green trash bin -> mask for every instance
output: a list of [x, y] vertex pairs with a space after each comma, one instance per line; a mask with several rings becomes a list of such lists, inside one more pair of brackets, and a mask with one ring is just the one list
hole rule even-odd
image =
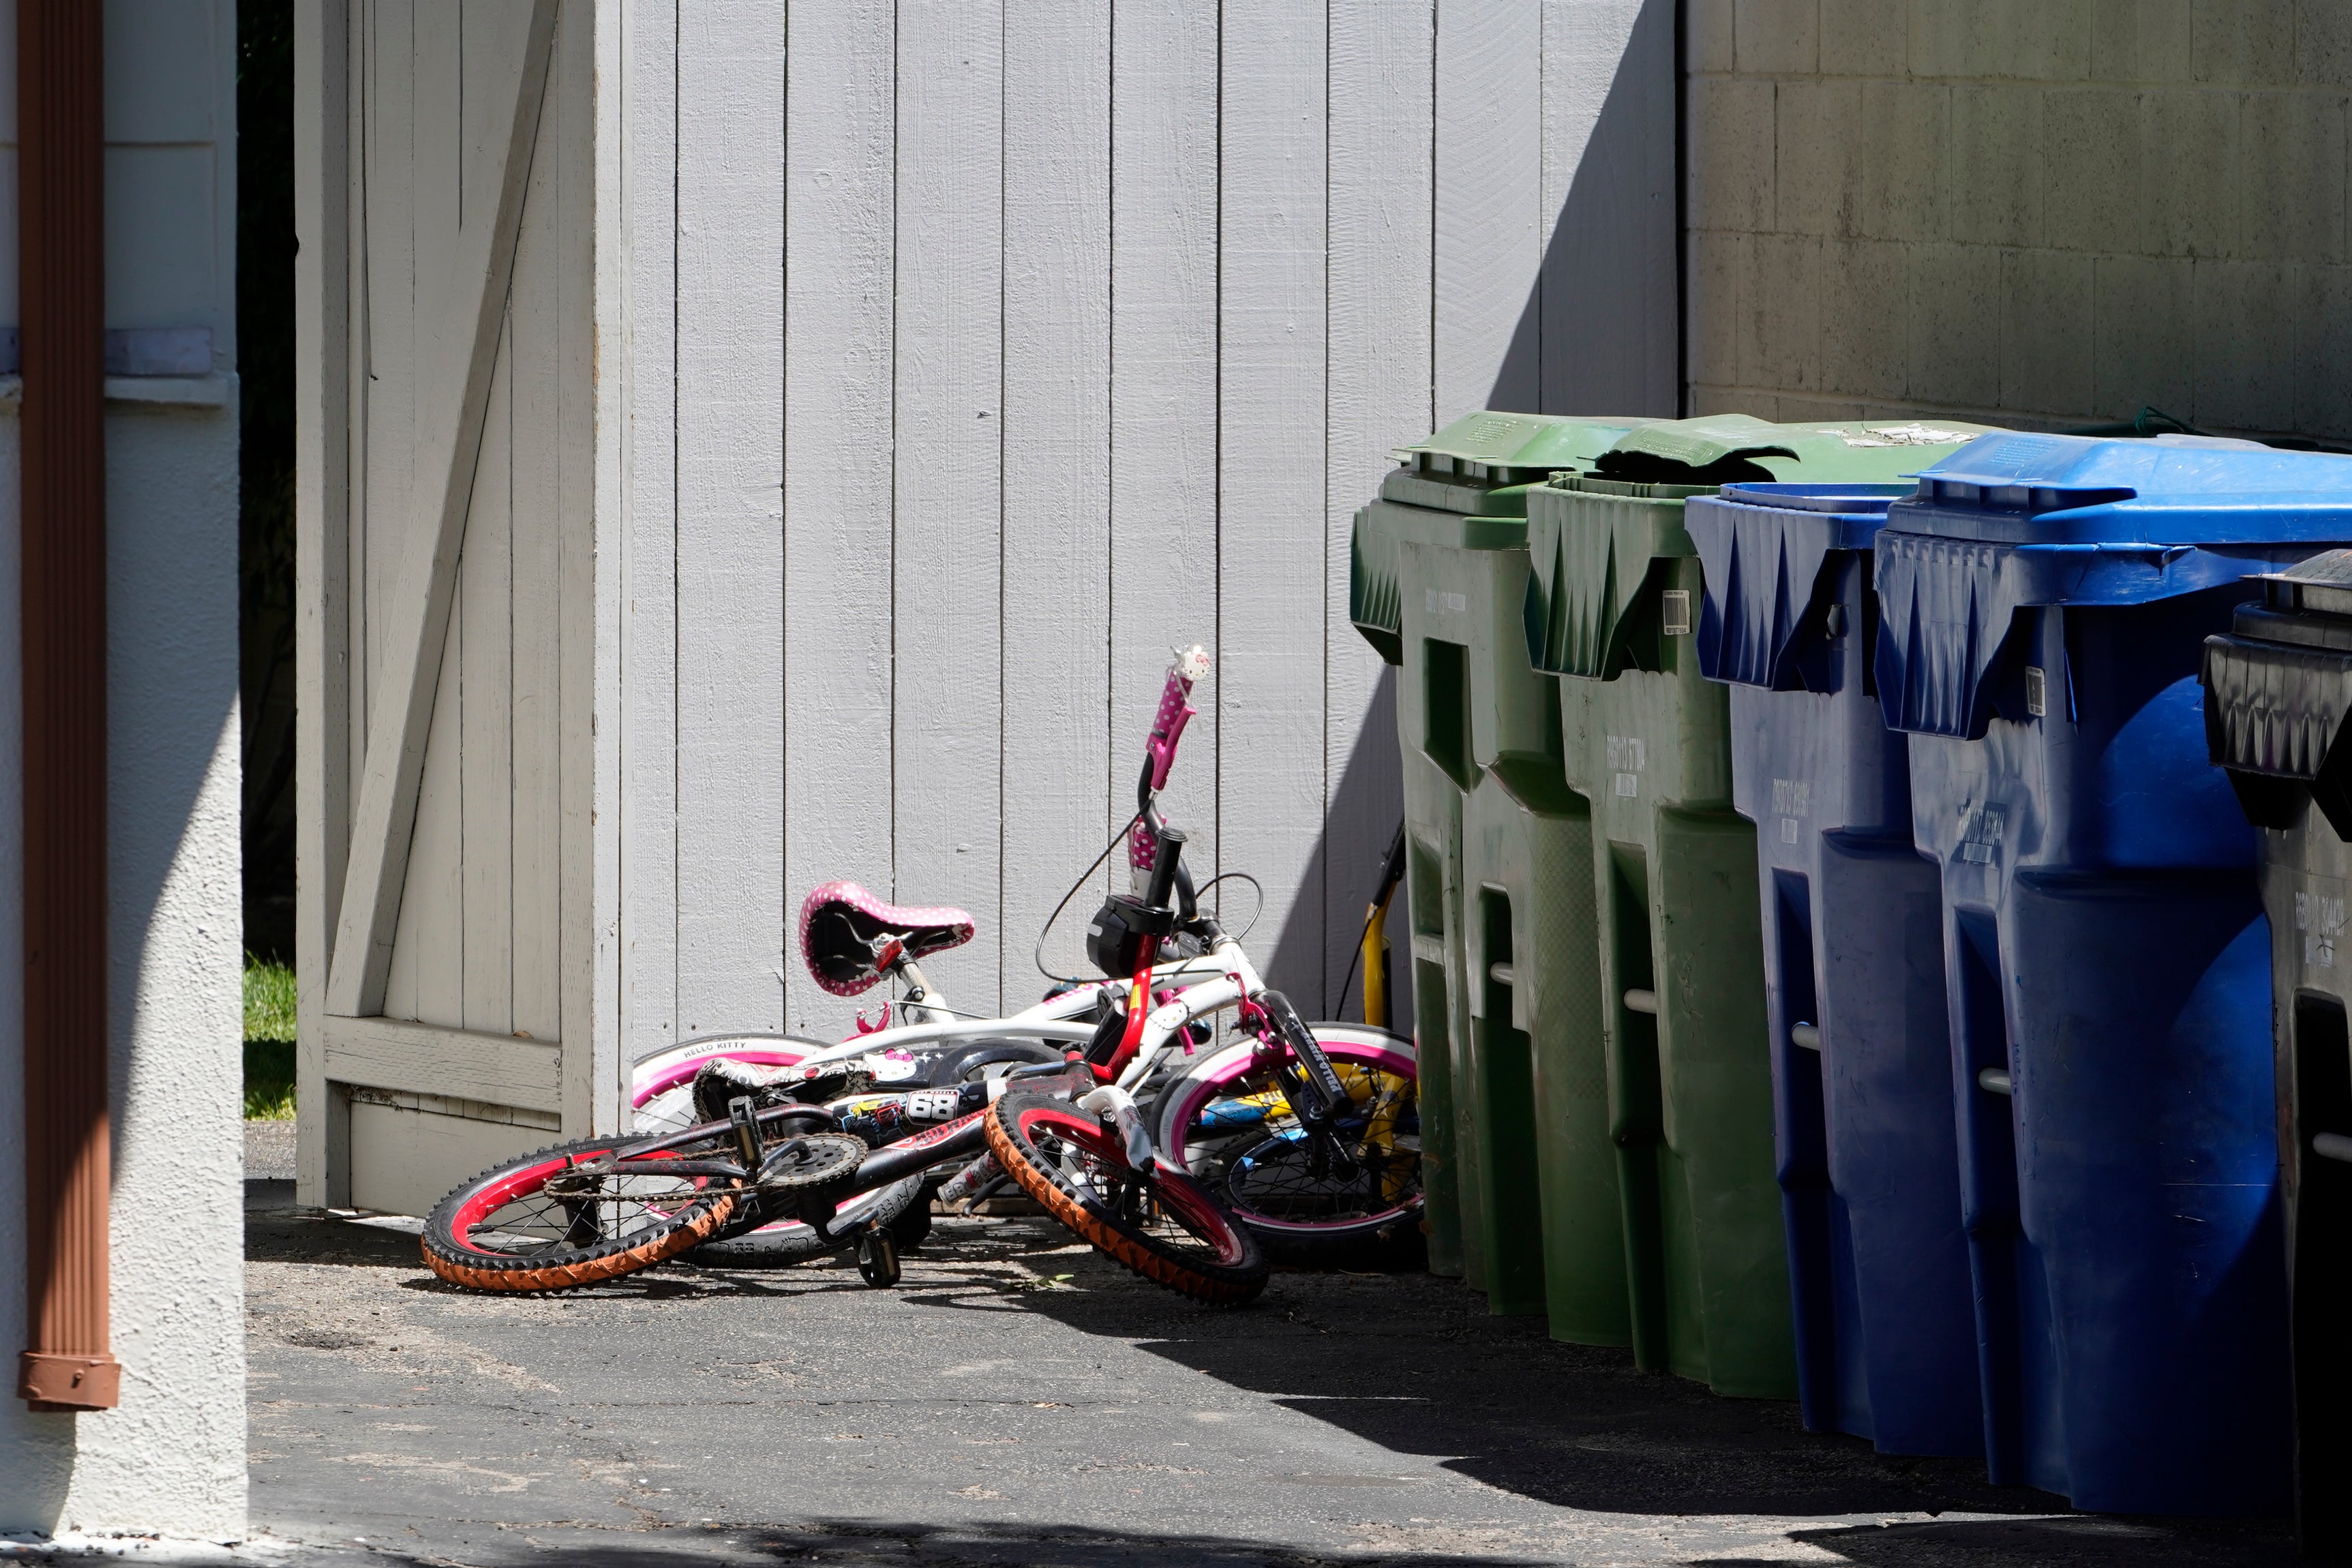
[[[1981, 432], [1960, 424], [1772, 426], [1741, 415], [1641, 426], [1581, 473], [1560, 475], [1529, 497], [1525, 636], [1533, 665], [1559, 676], [1565, 784], [1589, 803], [1592, 824], [1591, 868], [1608, 1099], [1605, 1147], [1615, 1170], [1631, 1333], [1640, 1366], [1698, 1378], [1724, 1394], [1794, 1399], [1798, 1389], [1776, 1152], [1753, 825], [1732, 810], [1727, 689], [1703, 679], [1691, 633], [1703, 598], [1700, 563], [1682, 521], [1683, 500], [1736, 480], [1880, 481], [1914, 471]], [[1809, 598], [1811, 584], [1790, 585], [1792, 605]]]
[[1434, 1274], [1484, 1280], [1483, 1266], [1473, 1275], [1465, 1235], [1462, 1142], [1457, 1135], [1455, 1042], [1465, 1037], [1465, 1024], [1454, 1015], [1449, 937], [1459, 939], [1459, 921], [1448, 919], [1447, 910], [1459, 905], [1463, 798], [1458, 787], [1409, 740], [1401, 742], [1407, 845], [1405, 889], [1412, 973], [1412, 1002], [1428, 1268]]
[[1473, 799], [1508, 804], [1508, 782], [1575, 803], [1560, 786], [1556, 697], [1528, 667], [1517, 622], [1526, 574], [1524, 496], [1553, 472], [1589, 464], [1631, 424], [1481, 412], [1402, 452], [1377, 500], [1357, 514], [1351, 557], [1351, 618], [1400, 675], [1398, 723], [1403, 761], [1416, 1036], [1419, 1041], [1425, 1203], [1433, 1272], [1464, 1275], [1497, 1312], [1539, 1312], [1544, 1307], [1543, 1219], [1532, 1173], [1536, 1145], [1526, 1048], [1510, 1037], [1488, 1038], [1483, 989], [1467, 982], [1465, 818]]
[[[1610, 1142], [1606, 1060], [1602, 1038], [1591, 809], [1565, 785], [1555, 727], [1551, 790], [1531, 802], [1505, 788], [1492, 772], [1464, 806], [1464, 977], [1474, 1058], [1484, 1071], [1476, 1103], [1486, 1113], [1478, 1132], [1498, 1154], [1490, 1174], [1499, 1204], [1505, 1193], [1538, 1198], [1539, 1245], [1489, 1270], [1524, 1291], [1538, 1285], [1551, 1338], [1585, 1344], [1626, 1345], [1631, 1331], [1616, 1168]], [[1513, 552], [1523, 587], [1526, 557]]]

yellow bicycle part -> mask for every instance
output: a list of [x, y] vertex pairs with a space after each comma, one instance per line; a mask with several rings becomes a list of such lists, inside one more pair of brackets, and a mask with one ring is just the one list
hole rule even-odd
[[[1353, 1102], [1372, 1101], [1372, 1112], [1355, 1153], [1360, 1156], [1379, 1155], [1384, 1173], [1382, 1197], [1392, 1202], [1400, 1196], [1407, 1184], [1405, 1173], [1392, 1157], [1397, 1152], [1396, 1127], [1405, 1102], [1405, 1095], [1385, 1086], [1393, 1075], [1380, 1073], [1352, 1064], [1334, 1062], [1332, 1067]], [[1276, 1089], [1230, 1098], [1230, 1103], [1255, 1107], [1265, 1111], [1268, 1122], [1291, 1113], [1287, 1099], [1282, 1090]]]

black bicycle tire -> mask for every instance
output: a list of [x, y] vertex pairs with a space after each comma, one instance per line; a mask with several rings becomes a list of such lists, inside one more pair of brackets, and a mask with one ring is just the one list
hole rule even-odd
[[[856, 1235], [829, 1240], [803, 1223], [766, 1233], [757, 1229], [705, 1242], [682, 1256], [682, 1260], [698, 1267], [739, 1269], [783, 1268], [834, 1255], [856, 1244]], [[919, 1173], [877, 1190], [884, 1194], [868, 1212], [855, 1216], [860, 1226], [869, 1222], [895, 1226], [921, 1194], [923, 1177]]]

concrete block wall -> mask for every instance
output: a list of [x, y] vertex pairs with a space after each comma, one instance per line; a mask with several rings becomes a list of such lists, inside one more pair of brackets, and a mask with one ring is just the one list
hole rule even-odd
[[1787, 420], [1932, 411], [2038, 428], [2128, 418], [2147, 405], [2212, 429], [2352, 439], [2352, 256], [2347, 256], [2347, 102], [2352, 102], [2352, 6], [2336, 0], [1690, 0], [1685, 24], [1687, 374], [1694, 413], [1732, 409]]

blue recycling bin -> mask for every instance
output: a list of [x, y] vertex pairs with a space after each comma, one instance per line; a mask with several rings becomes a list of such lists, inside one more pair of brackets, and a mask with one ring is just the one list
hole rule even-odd
[[2258, 846], [2221, 770], [2208, 764], [2198, 672], [2203, 638], [2228, 630], [2246, 574], [2278, 569], [2352, 537], [2352, 460], [2226, 443], [1987, 437], [1924, 470], [1916, 497], [1895, 503], [1875, 543], [1876, 686], [1888, 725], [1909, 733], [1915, 842], [1938, 865], [1963, 1213], [1974, 1283], [1988, 1470], [1995, 1482], [2032, 1484], [2091, 1510], [2216, 1513], [2281, 1510], [2290, 1501], [2289, 1368], [2269, 991], [2269, 933], [2257, 890]]
[[1776, 1157], [1790, 1258], [1800, 1397], [1806, 1426], [1865, 1437], [1885, 1453], [1974, 1458], [1984, 1452], [1971, 1283], [1961, 1215], [1937, 870], [1914, 847], [1906, 740], [1886, 730], [1870, 676], [1873, 544], [1892, 503], [1914, 485], [1742, 483], [1687, 502], [1684, 520], [1703, 563], [1706, 586], [1696, 635], [1702, 671], [1729, 690], [1735, 809], [1756, 824], [1775, 1108]]

